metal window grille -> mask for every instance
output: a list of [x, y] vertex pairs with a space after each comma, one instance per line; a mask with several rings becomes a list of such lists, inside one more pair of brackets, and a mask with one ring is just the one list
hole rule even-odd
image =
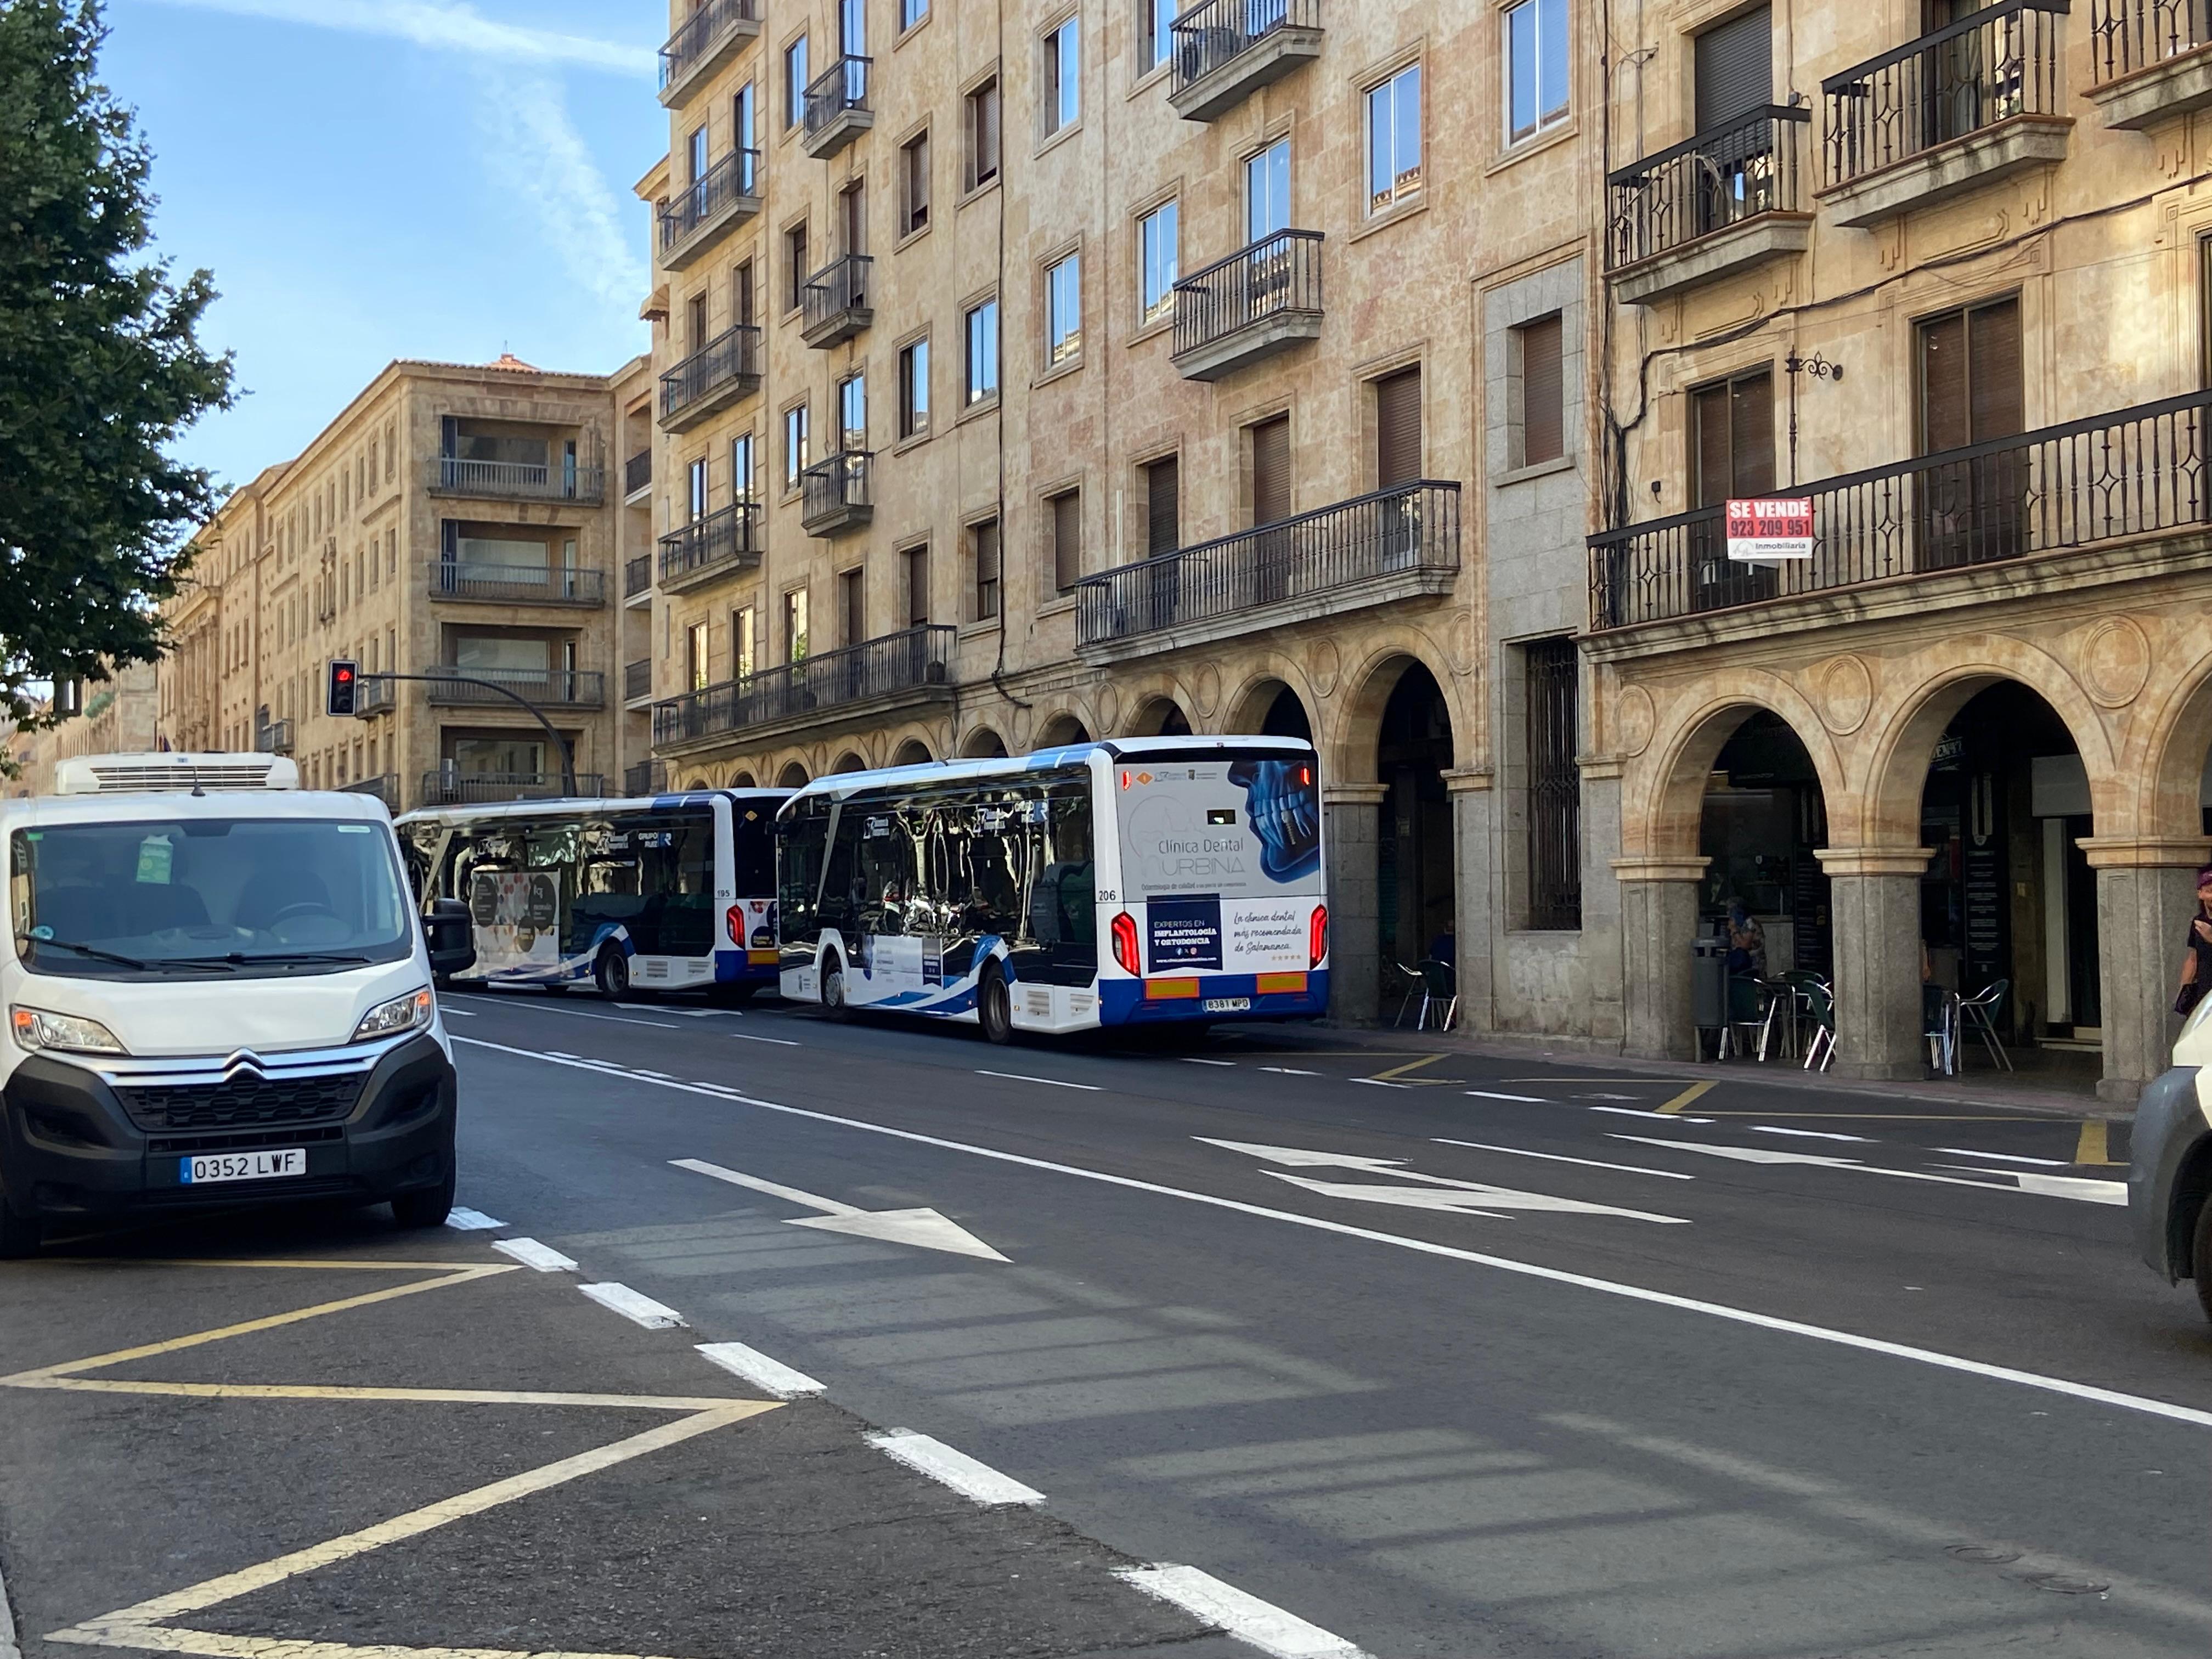
[[1571, 638], [1536, 641], [1525, 648], [1527, 724], [1528, 870], [1530, 884], [1530, 927], [1539, 929], [1579, 929], [1582, 908], [1580, 867], [1577, 674], [1577, 652]]

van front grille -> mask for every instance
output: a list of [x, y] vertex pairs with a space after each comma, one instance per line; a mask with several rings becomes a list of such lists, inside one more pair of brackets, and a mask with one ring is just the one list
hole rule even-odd
[[281, 1080], [244, 1075], [215, 1085], [158, 1086], [117, 1085], [116, 1093], [137, 1127], [149, 1131], [323, 1122], [347, 1116], [357, 1104], [368, 1078], [364, 1071], [335, 1075]]

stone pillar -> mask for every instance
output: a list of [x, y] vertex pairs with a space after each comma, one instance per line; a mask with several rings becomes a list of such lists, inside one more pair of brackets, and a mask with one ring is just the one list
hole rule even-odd
[[2208, 841], [2199, 837], [2169, 840], [2092, 837], [2081, 842], [2097, 882], [2104, 1068], [2097, 1090], [2100, 1098], [2123, 1103], [2134, 1101], [2144, 1085], [2168, 1069], [2179, 1022], [2172, 1012], [2190, 921], [2196, 911], [2195, 872], [2207, 860]]
[[1500, 861], [1492, 854], [1492, 773], [1487, 766], [1446, 770], [1443, 775], [1452, 808], [1457, 945], [1458, 1024], [1462, 1030], [1494, 1030], [1492, 998], [1493, 955], [1502, 937], [1496, 876]]
[[1831, 880], [1836, 1024], [1836, 1073], [1866, 1079], [1916, 1080], [1924, 1077], [1928, 1051], [1923, 1037], [1919, 886], [1932, 854], [1918, 847], [1823, 848], [1817, 854]]
[[1697, 1057], [1693, 1024], [1691, 946], [1696, 933], [1698, 888], [1710, 860], [1623, 858], [1611, 860], [1620, 892], [1623, 976], [1624, 1054], [1638, 1058], [1687, 1060]]
[[1334, 1018], [1351, 1023], [1374, 1023], [1380, 1009], [1379, 911], [1379, 865], [1380, 807], [1389, 793], [1386, 785], [1323, 784], [1322, 793], [1330, 927], [1331, 1013]]

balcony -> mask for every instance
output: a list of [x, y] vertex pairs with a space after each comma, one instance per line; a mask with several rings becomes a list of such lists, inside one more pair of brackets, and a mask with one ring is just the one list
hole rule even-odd
[[1174, 291], [1173, 361], [1184, 379], [1217, 381], [1243, 368], [1319, 337], [1322, 318], [1322, 232], [1286, 229], [1258, 241], [1177, 283]]
[[1607, 275], [1620, 303], [1647, 305], [1781, 258], [1796, 258], [1808, 247], [1813, 216], [1802, 184], [1802, 149], [1810, 112], [1802, 107], [1768, 106], [1615, 171], [1608, 176]]
[[624, 468], [624, 497], [626, 501], [635, 503], [650, 489], [653, 475], [653, 456], [650, 447], [628, 458]]
[[624, 570], [623, 599], [625, 606], [649, 606], [653, 586], [653, 555], [645, 554], [630, 558], [626, 562]]
[[257, 752], [277, 756], [291, 756], [295, 751], [295, 726], [292, 720], [285, 718], [261, 724], [256, 727], [254, 746]]
[[393, 714], [397, 708], [398, 684], [391, 674], [362, 674], [356, 681], [356, 714], [358, 719]]
[[669, 793], [668, 774], [665, 763], [657, 760], [646, 760], [631, 764], [624, 769], [623, 793], [626, 797], [636, 799]]
[[733, 229], [753, 217], [761, 210], [761, 153], [756, 149], [733, 149], [712, 164], [700, 179], [684, 188], [658, 216], [660, 263], [665, 270], [682, 271], [708, 254]]
[[802, 474], [802, 526], [809, 535], [828, 539], [867, 525], [872, 520], [872, 452], [842, 452], [809, 467]]
[[676, 106], [760, 31], [757, 0], [704, 0], [668, 40], [659, 52], [659, 99], [665, 106]]
[[532, 501], [570, 501], [596, 506], [604, 497], [605, 468], [597, 465], [525, 463], [474, 460], [447, 455], [433, 456], [427, 465], [427, 488], [431, 495]]
[[2087, 94], [2112, 127], [2141, 131], [2160, 121], [2212, 105], [2212, 11], [2203, 0], [2093, 0], [2091, 46], [2094, 83]]
[[1942, 28], [1822, 82], [1826, 107], [1826, 184], [1819, 195], [1840, 224], [1864, 228], [2065, 157], [2073, 118], [2063, 113], [2063, 19], [2071, 0], [1999, 0]]
[[514, 565], [436, 560], [428, 563], [428, 595], [437, 600], [596, 609], [605, 603], [605, 583], [603, 571], [547, 564]]
[[875, 116], [869, 101], [869, 79], [872, 60], [867, 58], [847, 56], [840, 58], [807, 86], [805, 95], [803, 147], [809, 156], [820, 160], [834, 156], [874, 125]]
[[[602, 708], [605, 702], [605, 674], [595, 670], [469, 668], [448, 664], [428, 667], [420, 672], [430, 679], [428, 701], [434, 706], [514, 708], [516, 696], [538, 707], [586, 709]], [[467, 677], [464, 678], [444, 678], [447, 675]]]
[[1319, 57], [1322, 44], [1319, 0], [1201, 0], [1173, 22], [1173, 76], [1169, 101], [1183, 118], [1211, 123], [1229, 112], [1255, 91]]
[[623, 693], [625, 708], [634, 709], [642, 702], [650, 702], [653, 690], [652, 660], [648, 658], [625, 664], [623, 673]]
[[873, 318], [869, 289], [873, 260], [866, 255], [844, 254], [808, 279], [802, 290], [802, 338], [810, 348], [824, 349], [838, 344], [871, 326]]
[[[455, 770], [441, 769], [422, 774], [421, 805], [427, 806], [501, 804], [529, 799], [557, 799], [569, 798], [563, 777], [558, 773], [464, 773]], [[578, 773], [574, 775], [575, 798], [592, 798], [605, 794], [604, 775]]]
[[[2207, 477], [2206, 437], [2212, 392], [2200, 392], [1792, 488], [1790, 495], [1813, 500], [1815, 536], [1811, 559], [1771, 565], [1731, 562], [1727, 556], [1722, 507], [1715, 506], [1589, 538], [1592, 629], [1616, 629], [1793, 600], [1816, 620], [1837, 621], [1888, 603], [1921, 611], [1942, 603], [1984, 605], [1990, 597], [1991, 568], [2076, 550], [2109, 550], [2092, 563], [2118, 574], [2146, 574], [2161, 555], [2147, 542], [2182, 531], [2192, 538], [2174, 557], [2201, 569], [2212, 517], [2212, 477]], [[2057, 577], [2022, 571], [2021, 580], [2051, 584]], [[1861, 590], [1846, 600], [1818, 599], [1840, 590]], [[2087, 570], [2068, 577], [2069, 586], [2095, 577]]]
[[1455, 483], [1424, 481], [1382, 491], [1128, 565], [1085, 580], [1078, 585], [1078, 647], [1089, 661], [1111, 661], [1334, 617], [1352, 610], [1450, 592], [1459, 570], [1461, 487]]
[[878, 718], [890, 708], [950, 699], [952, 690], [948, 662], [957, 629], [948, 625], [926, 625], [818, 655], [658, 703], [653, 708], [653, 746], [658, 749], [709, 746], [735, 733], [758, 737], [788, 727], [822, 728], [851, 720]]
[[724, 331], [660, 377], [661, 406], [659, 423], [664, 430], [677, 434], [689, 429], [722, 409], [756, 392], [760, 383], [759, 350], [762, 331], [756, 325], [740, 324]]
[[659, 538], [659, 586], [664, 592], [679, 592], [754, 566], [760, 557], [760, 508], [757, 503], [738, 503], [710, 514]]
[[380, 800], [389, 811], [396, 814], [401, 810], [398, 776], [395, 774], [383, 774], [362, 778], [340, 787], [342, 793], [357, 793], [372, 796]]

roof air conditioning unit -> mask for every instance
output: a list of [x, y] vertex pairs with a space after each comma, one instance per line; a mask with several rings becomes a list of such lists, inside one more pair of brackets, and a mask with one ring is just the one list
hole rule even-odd
[[71, 757], [56, 763], [53, 793], [63, 796], [160, 791], [298, 789], [299, 767], [289, 758], [264, 754], [149, 752]]

